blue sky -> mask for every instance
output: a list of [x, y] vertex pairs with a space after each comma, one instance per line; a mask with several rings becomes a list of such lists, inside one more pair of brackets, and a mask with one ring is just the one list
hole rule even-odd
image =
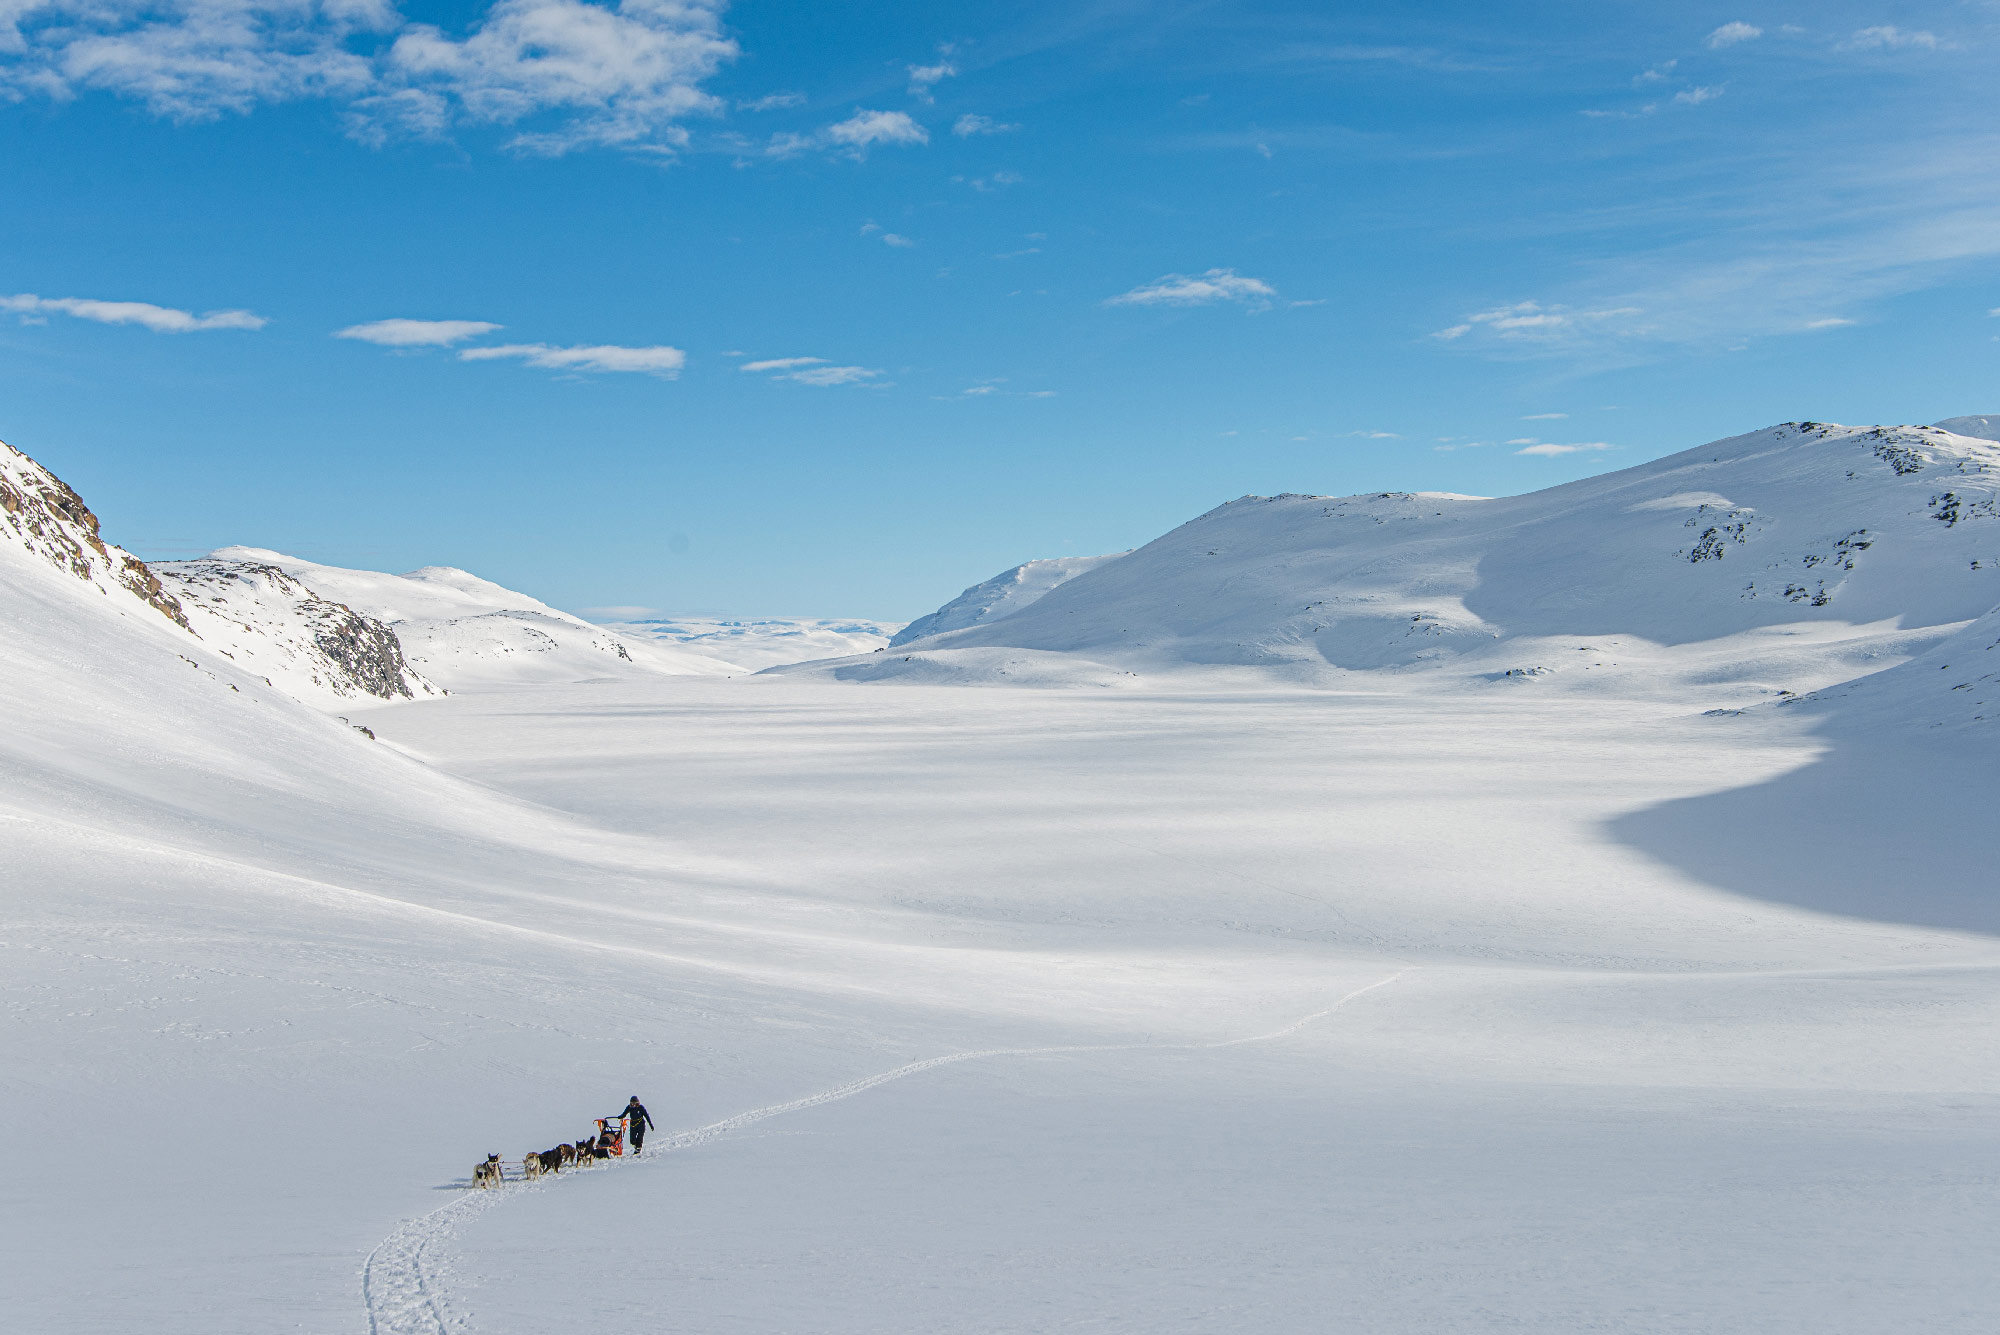
[[363, 0], [0, 0], [0, 434], [78, 486], [116, 539], [151, 557], [241, 542], [374, 569], [454, 563], [574, 609], [911, 617], [1017, 560], [1129, 547], [1246, 491], [1529, 490], [1791, 418], [1904, 423], [2000, 407], [2000, 4], [1321, 4], [810, 5], [512, 0], [490, 7]]

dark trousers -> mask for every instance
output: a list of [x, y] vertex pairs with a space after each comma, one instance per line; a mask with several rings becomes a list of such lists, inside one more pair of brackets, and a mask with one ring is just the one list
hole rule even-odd
[[641, 1150], [647, 1127], [642, 1119], [629, 1123], [628, 1130], [628, 1136], [631, 1147], [635, 1154]]

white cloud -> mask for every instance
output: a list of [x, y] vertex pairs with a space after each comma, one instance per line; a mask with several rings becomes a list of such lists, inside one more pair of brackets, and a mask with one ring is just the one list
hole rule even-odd
[[1808, 321], [1803, 327], [1808, 330], [1816, 330], [1846, 327], [1855, 324], [1855, 320], [1839, 317], [1827, 317]]
[[[432, 95], [471, 122], [514, 124], [542, 112], [567, 115], [550, 129], [524, 130], [510, 144], [526, 151], [556, 154], [591, 145], [660, 149], [686, 142], [680, 119], [719, 110], [718, 102], [698, 86], [739, 53], [737, 46], [720, 31], [720, 0], [620, 0], [616, 8], [574, 0], [499, 0], [467, 37], [460, 41], [427, 24], [404, 28], [385, 58], [385, 82]], [[371, 108], [357, 108], [365, 123]]]
[[460, 38], [428, 24], [406, 24], [389, 0], [0, 0], [0, 98], [35, 95], [64, 100], [91, 89], [137, 99], [157, 115], [191, 121], [247, 111], [261, 103], [323, 98], [345, 103], [350, 134], [376, 145], [395, 137], [443, 137], [459, 124], [526, 124], [511, 145], [532, 152], [557, 153], [592, 144], [663, 152], [686, 139], [680, 120], [720, 108], [698, 85], [738, 54], [719, 22], [724, 0], [499, 0]]
[[1196, 306], [1232, 301], [1262, 308], [1277, 296], [1276, 290], [1263, 280], [1240, 275], [1233, 270], [1217, 268], [1198, 275], [1170, 274], [1106, 300], [1105, 305], [1143, 305]]
[[154, 114], [187, 121], [246, 111], [259, 103], [325, 96], [352, 96], [366, 91], [374, 77], [370, 58], [347, 49], [349, 38], [393, 27], [398, 20], [390, 6], [377, 0], [92, 0], [7, 0], [0, 10], [0, 94], [47, 96], [60, 102], [90, 89], [140, 100]]
[[457, 354], [463, 361], [480, 361], [502, 359], [519, 359], [532, 366], [550, 370], [642, 373], [670, 379], [678, 377], [686, 362], [686, 352], [669, 346], [631, 347], [607, 345], [560, 347], [543, 344], [511, 344], [488, 347], [463, 349]]
[[1933, 33], [1921, 30], [1907, 31], [1892, 25], [1882, 25], [1860, 29], [1841, 45], [1842, 49], [1857, 50], [1886, 49], [1937, 49], [1940, 40]]
[[1570, 414], [1563, 412], [1550, 412], [1522, 416], [1520, 420], [1529, 421], [1554, 420], [1563, 420], [1568, 418]]
[[805, 104], [806, 98], [803, 93], [791, 91], [768, 94], [762, 97], [746, 101], [741, 101], [736, 104], [739, 110], [751, 112], [762, 112], [799, 106]]
[[1679, 63], [1676, 59], [1669, 59], [1646, 70], [1633, 78], [1634, 87], [1667, 81]]
[[952, 126], [952, 133], [960, 138], [1006, 133], [1019, 130], [1021, 126], [1017, 123], [1006, 123], [984, 115], [969, 113], [960, 115]]
[[105, 324], [140, 326], [154, 332], [183, 333], [217, 330], [257, 330], [269, 323], [265, 318], [241, 309], [213, 311], [197, 316], [188, 311], [141, 302], [74, 298], [43, 298], [29, 293], [0, 298], [0, 310], [17, 313], [25, 320], [35, 320], [53, 313]]
[[1722, 96], [1725, 89], [1721, 86], [1696, 86], [1677, 92], [1673, 99], [1675, 103], [1686, 105], [1699, 105]]
[[337, 331], [333, 337], [363, 341], [387, 347], [444, 347], [502, 329], [500, 324], [479, 321], [391, 318], [351, 326]]
[[1989, 316], [1994, 317], [2000, 317], [2000, 307], [1995, 307], [1988, 311]]
[[831, 387], [865, 382], [880, 376], [882, 371], [856, 366], [833, 365], [828, 359], [817, 357], [788, 357], [744, 363], [739, 369], [746, 372], [770, 374], [773, 379], [784, 379], [818, 387]]
[[1761, 37], [1763, 33], [1762, 29], [1743, 21], [1733, 21], [1717, 28], [1708, 35], [1707, 44], [1711, 49], [1721, 49]]
[[[1604, 451], [1614, 448], [1611, 444], [1603, 442], [1588, 442], [1571, 444], [1535, 443], [1514, 451], [1517, 456], [1544, 457], [1552, 457], [1581, 452]], [[1510, 446], [1519, 442], [1509, 441]]]
[[857, 154], [865, 153], [868, 148], [878, 144], [901, 145], [920, 145], [929, 143], [929, 133], [905, 112], [864, 110], [858, 110], [846, 120], [827, 127], [823, 132], [826, 139], [833, 143], [845, 146]]
[[908, 93], [926, 103], [932, 101], [932, 93], [936, 84], [958, 73], [957, 67], [945, 59], [934, 64], [923, 66], [912, 65], [907, 67], [909, 78]]

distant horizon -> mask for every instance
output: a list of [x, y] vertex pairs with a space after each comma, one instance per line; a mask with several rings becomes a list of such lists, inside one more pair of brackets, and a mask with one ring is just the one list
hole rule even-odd
[[0, 435], [78, 487], [122, 546], [164, 560], [240, 543], [375, 571], [449, 563], [561, 607], [634, 606], [909, 620], [1020, 561], [1130, 549], [1236, 495], [1411, 490], [1518, 495], [1792, 419], [1929, 423], [1990, 404], [2000, 365], [2000, 91], [1992, 78], [2000, 10], [1924, 0], [1894, 8], [1836, 0], [1800, 23], [1750, 7], [1346, 6], [1274, 0], [1219, 8], [926, 6], [900, 1], [840, 12], [697, 0], [663, 8], [549, 1], [285, 8], [244, 0], [256, 23], [209, 25], [195, 6], [53, 0], [9, 21], [0, 54], [0, 159], [14, 188], [0, 282]]

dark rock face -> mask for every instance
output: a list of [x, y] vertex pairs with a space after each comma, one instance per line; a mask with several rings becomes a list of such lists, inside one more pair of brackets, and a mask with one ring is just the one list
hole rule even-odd
[[0, 443], [0, 514], [22, 546], [86, 582], [97, 583], [107, 578], [126, 589], [185, 630], [190, 628], [180, 605], [142, 560], [106, 544], [99, 535], [99, 521], [77, 493], [28, 457]]
[[313, 597], [302, 608], [316, 621], [312, 639], [326, 657], [339, 666], [360, 690], [382, 699], [413, 698], [407, 676], [409, 671], [400, 642], [392, 628], [340, 604]]

